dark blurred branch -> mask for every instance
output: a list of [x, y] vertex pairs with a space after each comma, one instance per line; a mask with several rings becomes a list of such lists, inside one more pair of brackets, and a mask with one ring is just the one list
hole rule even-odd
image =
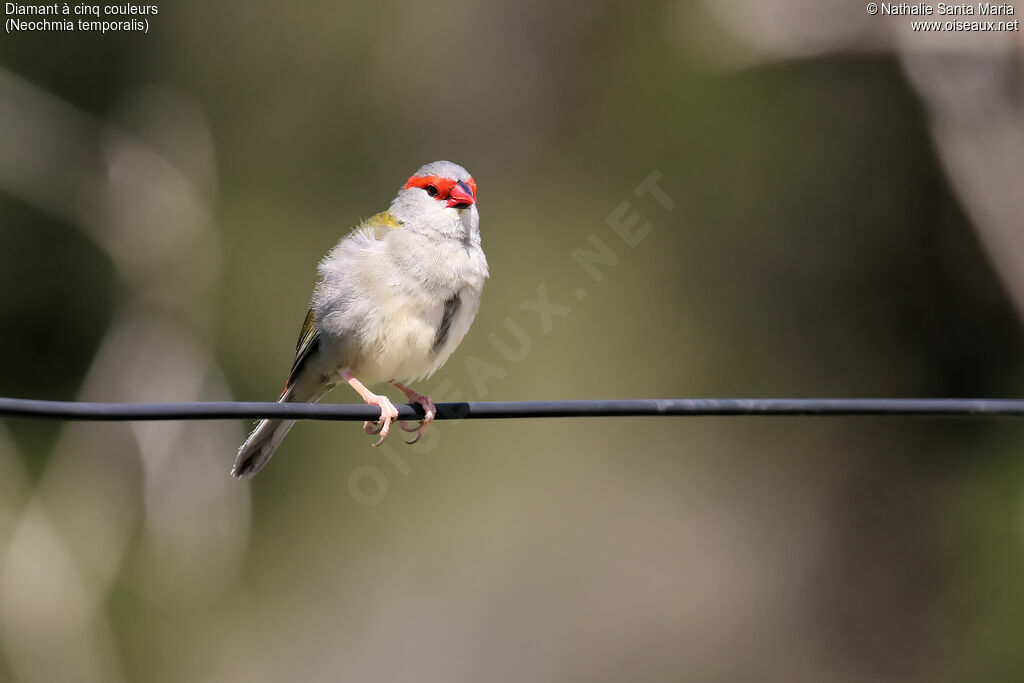
[[[945, 416], [1024, 416], [1024, 399], [677, 399], [595, 400], [438, 403], [438, 419], [657, 416], [853, 416], [878, 415]], [[200, 420], [273, 417], [278, 418], [349, 421], [376, 420], [380, 414], [379, 408], [370, 405], [251, 402], [203, 402], [159, 404], [66, 402], [8, 398], [0, 398], [0, 416], [69, 420], [104, 421], [151, 420]], [[419, 405], [398, 404], [400, 419], [417, 419], [424, 415]]]

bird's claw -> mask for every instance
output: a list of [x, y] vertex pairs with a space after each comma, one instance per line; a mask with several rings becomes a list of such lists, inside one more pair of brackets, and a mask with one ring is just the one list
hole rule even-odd
[[398, 426], [404, 431], [417, 434], [412, 439], [406, 442], [408, 445], [412, 445], [416, 443], [420, 440], [424, 427], [427, 425], [423, 422], [415, 423], [411, 425], [404, 421], [401, 421]]
[[415, 432], [415, 436], [410, 440], [406, 442], [409, 446], [418, 442], [421, 438], [424, 430], [433, 420], [436, 415], [436, 408], [434, 403], [430, 397], [422, 395], [413, 391], [409, 390], [405, 392], [410, 401], [418, 404], [423, 408], [425, 415], [418, 425], [409, 426], [404, 421], [399, 423], [400, 428], [407, 432]]
[[378, 427], [375, 428], [370, 422], [364, 422], [364, 431], [371, 435], [379, 434], [380, 438], [372, 445], [375, 447], [380, 446], [385, 440], [389, 433], [391, 424], [398, 416], [398, 410], [386, 396], [380, 395], [373, 395], [367, 399], [367, 404], [376, 405], [381, 408], [381, 416], [377, 422]]

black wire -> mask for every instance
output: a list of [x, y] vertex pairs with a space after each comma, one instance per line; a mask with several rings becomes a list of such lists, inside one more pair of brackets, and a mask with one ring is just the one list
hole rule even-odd
[[[844, 416], [887, 415], [932, 416], [1024, 416], [1024, 399], [663, 399], [439, 403], [437, 419], [450, 419], [648, 416]], [[270, 417], [296, 419], [362, 421], [379, 419], [379, 407], [362, 404], [330, 404], [246, 402], [141, 403], [98, 403], [49, 401], [0, 397], [0, 416], [49, 419], [99, 421], [158, 420], [202, 420]], [[422, 407], [398, 403], [399, 419], [417, 419], [423, 416]]]

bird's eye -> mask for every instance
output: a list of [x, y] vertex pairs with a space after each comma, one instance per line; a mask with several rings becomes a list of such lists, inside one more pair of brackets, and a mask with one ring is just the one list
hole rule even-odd
[[426, 185], [425, 190], [430, 197], [436, 197], [438, 194], [438, 188], [433, 185]]

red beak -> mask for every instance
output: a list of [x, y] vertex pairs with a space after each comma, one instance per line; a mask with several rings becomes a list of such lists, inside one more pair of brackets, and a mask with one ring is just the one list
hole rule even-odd
[[475, 198], [472, 189], [466, 183], [459, 181], [451, 189], [448, 201], [447, 206], [462, 209], [467, 208], [475, 203]]

